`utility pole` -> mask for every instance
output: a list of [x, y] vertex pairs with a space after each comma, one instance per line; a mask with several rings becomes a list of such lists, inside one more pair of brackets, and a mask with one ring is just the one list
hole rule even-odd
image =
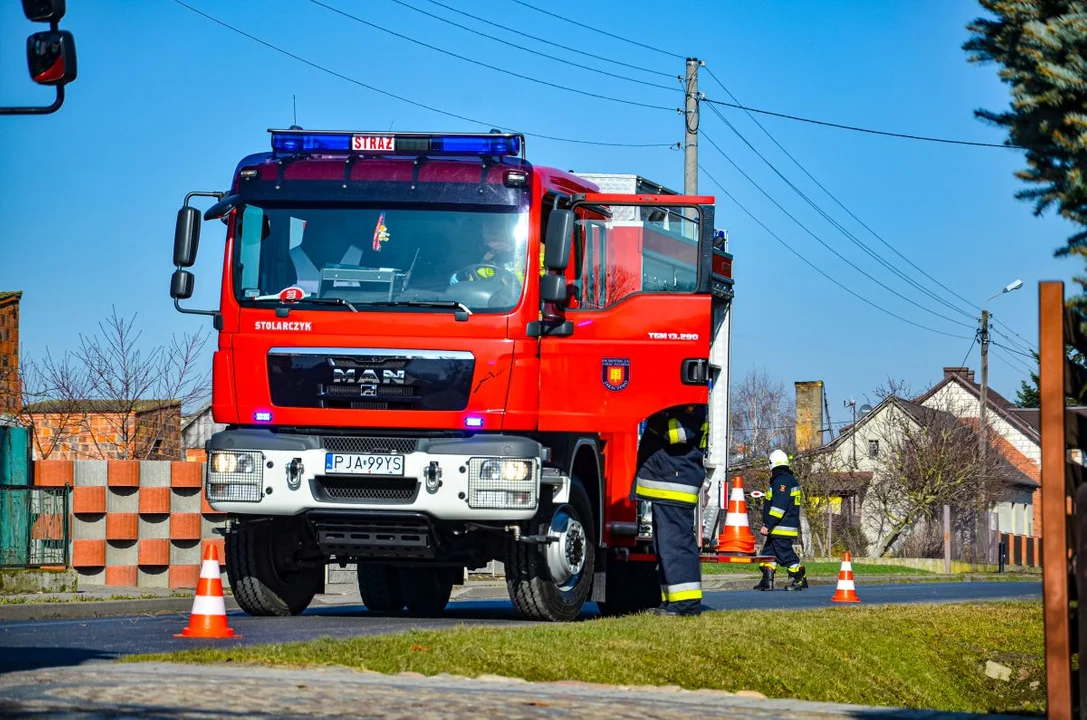
[[980, 339], [981, 353], [980, 409], [979, 414], [979, 456], [984, 463], [986, 452], [986, 424], [987, 390], [989, 333], [988, 329], [989, 313], [987, 309], [983, 309], [981, 315]]
[[695, 58], [687, 58], [686, 63], [685, 94], [685, 109], [684, 114], [685, 126], [684, 195], [698, 195], [698, 169], [697, 138], [699, 127], [699, 112], [698, 71], [703, 62]]
[[843, 401], [843, 405], [852, 409], [852, 424], [851, 429], [852, 451], [852, 467], [855, 471], [857, 467], [856, 456], [856, 405], [855, 401], [852, 397], [847, 401]]

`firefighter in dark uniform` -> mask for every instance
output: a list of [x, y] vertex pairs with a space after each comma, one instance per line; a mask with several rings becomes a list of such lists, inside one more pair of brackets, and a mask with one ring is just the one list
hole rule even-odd
[[762, 580], [753, 589], [761, 591], [774, 590], [774, 576], [778, 563], [785, 566], [791, 581], [785, 590], [801, 590], [808, 587], [804, 569], [793, 547], [793, 543], [799, 534], [800, 522], [801, 493], [799, 485], [790, 468], [788, 455], [780, 450], [774, 450], [769, 457], [771, 469], [770, 485], [765, 497], [763, 509], [763, 526], [760, 532], [767, 537], [761, 554], [774, 556], [774, 561], [761, 564]]
[[705, 478], [704, 458], [707, 430], [705, 406], [690, 405], [672, 408], [657, 416], [648, 423], [639, 448], [638, 471], [632, 493], [635, 499], [652, 502], [652, 529], [662, 593], [662, 605], [650, 612], [661, 615], [700, 615], [702, 595], [700, 558], [694, 524], [699, 497]]

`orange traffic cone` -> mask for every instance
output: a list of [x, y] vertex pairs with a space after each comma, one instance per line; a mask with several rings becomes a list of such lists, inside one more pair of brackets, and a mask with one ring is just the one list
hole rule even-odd
[[731, 552], [749, 554], [753, 554], [755, 550], [755, 538], [750, 529], [742, 479], [738, 475], [732, 479], [725, 523], [718, 539], [717, 548], [718, 552]]
[[831, 600], [834, 602], [860, 602], [856, 592], [851, 562], [851, 554], [847, 552], [844, 556], [839, 575], [836, 591]]
[[205, 552], [189, 624], [176, 637], [205, 638], [226, 638], [235, 637], [234, 629], [228, 628], [218, 555], [216, 545], [209, 543]]

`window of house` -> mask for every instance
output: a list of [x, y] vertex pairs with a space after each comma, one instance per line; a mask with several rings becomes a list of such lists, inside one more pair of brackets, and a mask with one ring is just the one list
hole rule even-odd
[[868, 446], [869, 456], [874, 458], [879, 456], [879, 440], [868, 440]]

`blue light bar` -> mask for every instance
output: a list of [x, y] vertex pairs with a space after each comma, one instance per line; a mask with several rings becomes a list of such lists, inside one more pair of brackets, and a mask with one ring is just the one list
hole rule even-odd
[[483, 134], [477, 135], [441, 135], [395, 134], [287, 130], [270, 130], [273, 151], [286, 153], [325, 152], [352, 152], [393, 155], [418, 155], [423, 154], [505, 156], [516, 156], [522, 151], [523, 139], [520, 135]]
[[465, 419], [465, 423], [466, 427], [477, 428], [482, 427], [483, 423], [483, 418], [476, 416], [470, 416]]
[[272, 422], [272, 415], [271, 411], [256, 411], [254, 414], [254, 420], [257, 422]]

